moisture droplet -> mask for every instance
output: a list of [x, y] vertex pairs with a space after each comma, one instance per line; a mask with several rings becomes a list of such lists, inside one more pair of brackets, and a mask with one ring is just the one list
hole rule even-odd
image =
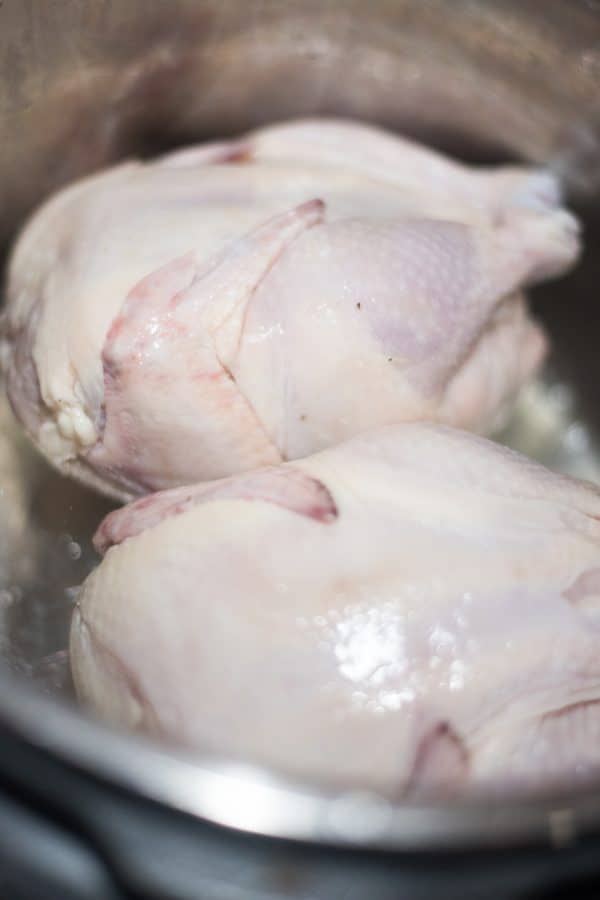
[[589, 443], [589, 436], [587, 430], [583, 424], [576, 422], [568, 427], [565, 437], [565, 442], [568, 449], [574, 452], [584, 452], [588, 449]]
[[79, 560], [82, 555], [82, 551], [80, 545], [75, 541], [70, 541], [67, 546], [67, 552], [69, 556], [72, 560]]

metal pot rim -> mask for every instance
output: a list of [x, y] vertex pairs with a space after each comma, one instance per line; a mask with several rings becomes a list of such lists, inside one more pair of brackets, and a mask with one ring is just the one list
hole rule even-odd
[[0, 680], [0, 723], [21, 739], [60, 760], [144, 797], [206, 821], [256, 835], [369, 850], [432, 851], [489, 850], [538, 844], [560, 847], [574, 843], [578, 838], [594, 830], [600, 818], [600, 790], [586, 786], [579, 789], [526, 796], [481, 797], [433, 803], [394, 803], [368, 792], [334, 792], [303, 785], [252, 766], [167, 749], [136, 736], [118, 733], [63, 703], [42, 694], [9, 673], [2, 673]]

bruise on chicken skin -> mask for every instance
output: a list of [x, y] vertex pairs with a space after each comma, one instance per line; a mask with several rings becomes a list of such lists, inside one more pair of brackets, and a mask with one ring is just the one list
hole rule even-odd
[[212, 479], [310, 454], [372, 427], [402, 421], [432, 419], [484, 432], [494, 428], [545, 354], [545, 338], [525, 309], [522, 290], [536, 281], [563, 273], [578, 257], [577, 221], [561, 207], [559, 185], [551, 175], [523, 167], [471, 168], [376, 128], [347, 121], [296, 121], [259, 130], [237, 140], [190, 148], [149, 163], [128, 162], [62, 190], [35, 214], [15, 247], [9, 272], [2, 356], [12, 406], [30, 435], [54, 465], [122, 499], [192, 481]]
[[378, 429], [305, 459], [209, 485], [180, 488], [145, 498], [110, 515], [97, 534], [104, 560], [83, 586], [71, 630], [71, 660], [79, 697], [108, 719], [196, 748], [266, 765], [299, 777], [378, 789], [400, 797], [436, 790], [531, 788], [589, 777], [600, 771], [600, 635], [597, 599], [600, 588], [600, 493], [596, 487], [558, 475], [481, 437], [434, 424], [408, 424]]

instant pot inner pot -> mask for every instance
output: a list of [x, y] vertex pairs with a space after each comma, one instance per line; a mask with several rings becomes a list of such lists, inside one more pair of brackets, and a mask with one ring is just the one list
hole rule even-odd
[[[7, 244], [28, 211], [59, 185], [129, 154], [146, 155], [187, 142], [239, 132], [255, 124], [298, 116], [336, 114], [366, 119], [425, 140], [468, 159], [486, 162], [525, 158], [551, 166], [564, 176], [585, 226], [586, 255], [575, 273], [535, 294], [534, 307], [553, 340], [553, 355], [544, 376], [526, 390], [502, 440], [556, 469], [600, 483], [600, 416], [597, 399], [600, 365], [595, 289], [600, 275], [600, 210], [595, 199], [600, 163], [595, 93], [600, 72], [600, 24], [590, 4], [550, 2], [539, 4], [458, 2], [450, 8], [441, 2], [289, 4], [285, 3], [145, 3], [138, 2], [74, 4], [6, 4], [0, 8], [0, 64], [8, 75], [0, 81], [0, 187], [3, 193], [0, 236]], [[51, 470], [20, 434], [3, 394], [0, 401], [0, 652], [10, 670], [46, 694], [74, 703], [66, 649], [70, 616], [78, 586], [97, 561], [90, 538], [110, 504]]]

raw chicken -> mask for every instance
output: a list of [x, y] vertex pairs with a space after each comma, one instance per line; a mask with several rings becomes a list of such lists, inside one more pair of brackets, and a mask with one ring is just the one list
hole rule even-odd
[[600, 769], [600, 493], [595, 487], [557, 475], [486, 439], [430, 423], [384, 427], [308, 458], [213, 483], [180, 488], [143, 499], [108, 516], [96, 536], [105, 558], [83, 587], [73, 621], [70, 649], [79, 696], [111, 720], [201, 749], [261, 763], [298, 776], [379, 788], [401, 797], [428, 790], [545, 784], [563, 777], [582, 778]]
[[577, 221], [560, 206], [558, 186], [551, 175], [521, 167], [473, 170], [409, 142], [364, 125], [324, 120], [275, 125], [238, 140], [188, 149], [147, 164], [128, 162], [56, 194], [32, 219], [17, 245], [10, 265], [3, 356], [12, 406], [32, 437], [55, 464], [116, 495], [126, 497], [191, 481], [213, 478], [309, 454], [372, 427], [404, 420], [434, 419], [482, 431], [491, 429], [544, 355], [545, 341], [538, 327], [528, 318], [520, 291], [524, 286], [567, 270], [578, 254]]

